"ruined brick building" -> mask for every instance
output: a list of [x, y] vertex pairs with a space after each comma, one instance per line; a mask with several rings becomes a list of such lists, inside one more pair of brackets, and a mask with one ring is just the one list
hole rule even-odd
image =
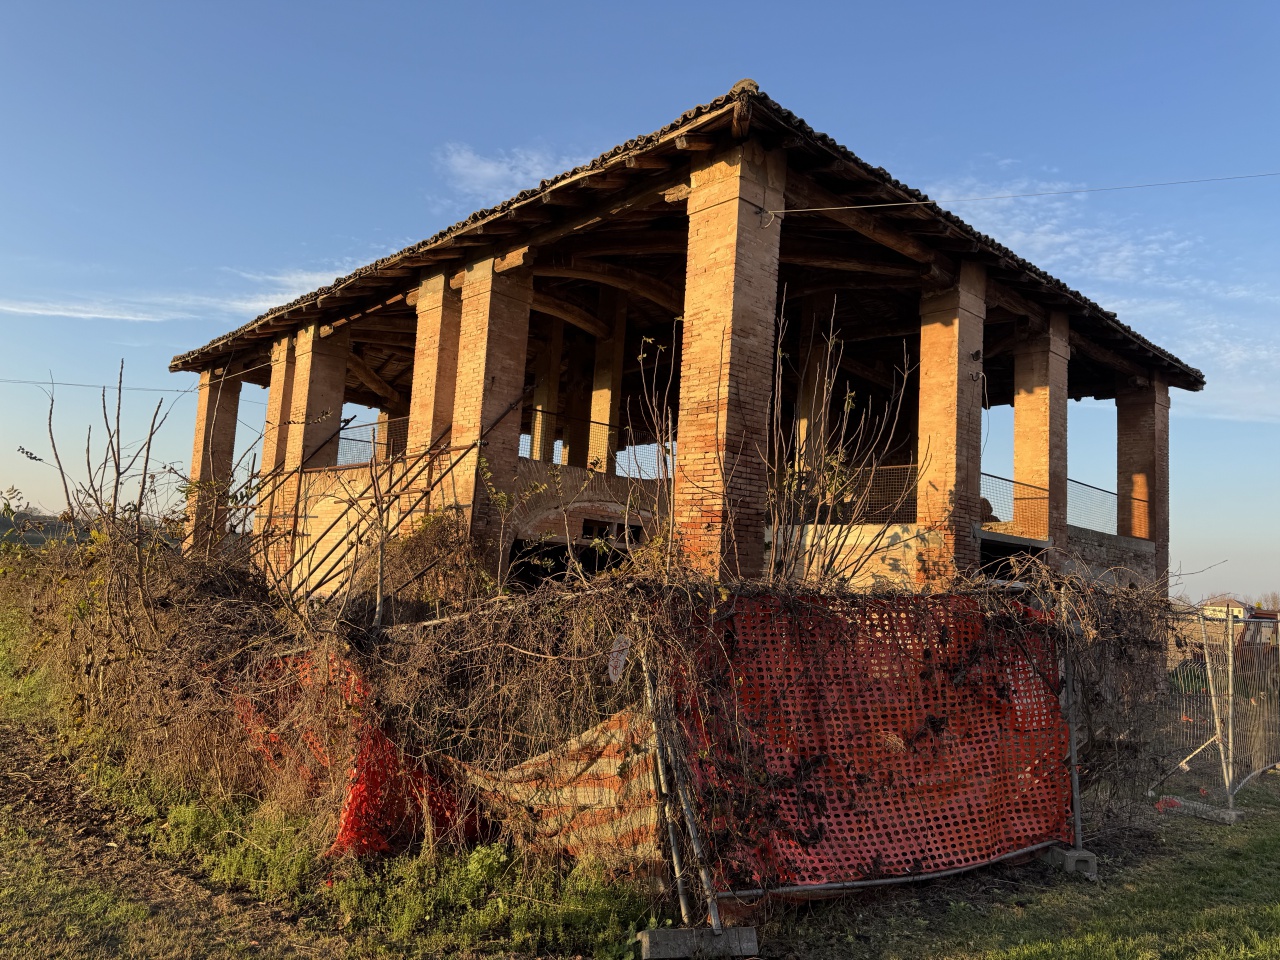
[[[574, 169], [175, 358], [170, 369], [201, 375], [193, 460], [192, 537], [220, 532], [232, 466], [240, 386], [246, 382], [268, 387], [255, 530], [276, 537], [276, 561], [312, 582], [359, 534], [349, 511], [370, 493], [370, 461], [386, 465], [377, 490], [394, 494], [396, 527], [429, 509], [456, 506], [496, 557], [514, 541], [549, 537], [568, 544], [654, 521], [634, 500], [634, 487], [672, 482], [668, 520], [691, 560], [714, 574], [753, 576], [767, 560], [768, 437], [784, 407], [787, 423], [803, 423], [814, 398], [801, 340], [829, 323], [840, 341], [839, 388], [871, 404], [899, 392], [901, 406], [877, 469], [899, 493], [891, 517], [841, 515], [842, 525], [893, 524], [880, 572], [920, 580], [1012, 550], [1066, 548], [1100, 569], [1119, 564], [1154, 578], [1168, 567], [1168, 443], [1170, 387], [1199, 391], [1204, 376], [1089, 300], [842, 147], [743, 81], [726, 95]], [[1114, 493], [1072, 483], [1067, 476], [1067, 401], [1087, 397], [1115, 400], [1118, 466]], [[1014, 477], [988, 477], [981, 469], [983, 403], [1014, 407]], [[377, 423], [357, 429], [341, 420], [344, 403], [376, 408]], [[777, 350], [795, 361], [774, 381]]]

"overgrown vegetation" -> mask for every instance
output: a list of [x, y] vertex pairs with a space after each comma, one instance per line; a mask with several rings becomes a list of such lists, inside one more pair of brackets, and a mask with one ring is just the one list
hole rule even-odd
[[[855, 610], [880, 601], [848, 585], [875, 547], [822, 540], [812, 550], [775, 534], [767, 579], [722, 583], [688, 565], [671, 535], [632, 545], [626, 564], [588, 581], [579, 569], [534, 589], [514, 591], [485, 572], [455, 514], [433, 513], [395, 542], [376, 530], [335, 597], [307, 602], [234, 539], [209, 503], [226, 491], [189, 489], [150, 467], [148, 443], [127, 450], [104, 403], [105, 448], [78, 485], [58, 467], [68, 494], [63, 536], [38, 550], [16, 540], [4, 546], [8, 608], [23, 619], [4, 653], [14, 707], [55, 723], [69, 754], [118, 805], [141, 818], [140, 831], [156, 852], [192, 863], [213, 879], [284, 903], [361, 941], [366, 953], [386, 948], [429, 955], [498, 953], [615, 956], [641, 926], [703, 916], [702, 853], [692, 836], [654, 841], [679, 847], [691, 896], [679, 904], [662, 857], [640, 866], [546, 849], [537, 815], [514, 801], [496, 813], [479, 785], [638, 705], [645, 705], [678, 793], [695, 780], [693, 760], [676, 749], [686, 714], [732, 700], [724, 671], [709, 668], [700, 638], [733, 641], [709, 628], [726, 622], [738, 602], [767, 596], [799, 622], [835, 604]], [[1030, 563], [1018, 572], [1020, 592], [982, 580], [951, 584], [1014, 648], [1035, 633], [1048, 633], [1075, 668], [1075, 721], [1094, 799], [1091, 830], [1129, 815], [1154, 743], [1143, 712], [1160, 680], [1151, 657], [1162, 647], [1165, 615], [1156, 590], [1118, 594]], [[897, 413], [853, 417], [847, 397], [840, 417], [812, 416], [804, 449], [783, 449], [770, 512], [775, 530], [834, 520], [866, 503]], [[396, 838], [406, 852], [361, 860], [330, 855], [352, 764], [372, 732], [386, 732], [415, 781], [417, 808]], [[725, 711], [722, 738], [703, 751], [727, 778], [752, 769], [751, 731]], [[197, 550], [182, 550], [182, 498], [190, 494], [217, 535]], [[836, 405], [829, 345], [827, 361], [815, 364], [817, 406]], [[427, 778], [446, 784], [457, 808], [436, 820]]]

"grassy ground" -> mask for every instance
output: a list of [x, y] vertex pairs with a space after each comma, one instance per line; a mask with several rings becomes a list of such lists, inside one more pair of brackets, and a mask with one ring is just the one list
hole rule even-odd
[[789, 944], [775, 952], [800, 957], [958, 958], [1145, 960], [1149, 958], [1280, 958], [1280, 792], [1273, 777], [1242, 795], [1242, 804], [1255, 814], [1234, 828], [1167, 814], [1135, 823], [1130, 834], [1101, 845], [1099, 882], [1059, 875], [1040, 864], [980, 871], [961, 880], [896, 889], [842, 903], [790, 911], [767, 922], [764, 932], [769, 942]]
[[[275, 819], [188, 802], [148, 807], [143, 797], [114, 805], [103, 800], [98, 784], [65, 756], [68, 752], [50, 725], [50, 693], [39, 674], [25, 673], [10, 657], [5, 640], [24, 628], [16, 609], [0, 603], [0, 957], [322, 957], [457, 956], [466, 953], [548, 952], [547, 944], [583, 943], [588, 954], [616, 958], [643, 905], [588, 875], [548, 876], [539, 884], [513, 872], [505, 850], [489, 846], [448, 862], [409, 858], [335, 870], [318, 865], [314, 838], [283, 816]], [[1010, 960], [1280, 957], [1280, 777], [1266, 776], [1242, 793], [1240, 804], [1254, 814], [1233, 828], [1167, 814], [1145, 813], [1126, 829], [1090, 844], [1101, 855], [1098, 883], [1056, 873], [1038, 862], [980, 870], [960, 878], [870, 892], [827, 903], [780, 908], [757, 917], [764, 956], [781, 958], [1006, 958]]]

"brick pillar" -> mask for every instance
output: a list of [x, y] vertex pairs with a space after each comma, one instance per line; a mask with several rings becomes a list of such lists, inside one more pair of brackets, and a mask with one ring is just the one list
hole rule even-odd
[[608, 336], [596, 339], [590, 410], [589, 466], [610, 475], [616, 472], [616, 459], [620, 441], [622, 377], [625, 359], [627, 302], [624, 294], [610, 287], [601, 287], [599, 317], [611, 330]]
[[1014, 490], [1014, 521], [1019, 534], [1038, 539], [1051, 539], [1059, 550], [1065, 549], [1067, 540], [1067, 396], [1069, 352], [1069, 322], [1065, 312], [1055, 311], [1050, 314], [1048, 330], [1020, 345], [1014, 355], [1014, 480], [1017, 485]]
[[373, 437], [373, 456], [379, 463], [384, 463], [396, 456], [400, 451], [403, 434], [398, 438], [393, 435], [391, 423], [394, 419], [387, 410], [379, 410]]
[[461, 317], [461, 295], [451, 288], [446, 277], [440, 274], [424, 279], [420, 285], [416, 307], [417, 325], [409, 424], [408, 451], [418, 453], [433, 443], [447, 439], [446, 432], [452, 427], [457, 373], [459, 328]]
[[1155, 541], [1155, 576], [1164, 577], [1168, 571], [1169, 507], [1168, 444], [1169, 436], [1169, 396], [1167, 383], [1159, 379], [1139, 386], [1123, 386], [1117, 392], [1117, 458], [1118, 534]]
[[188, 502], [186, 545], [191, 549], [206, 549], [225, 534], [227, 515], [227, 495], [231, 479], [241, 382], [237, 379], [231, 380], [212, 370], [201, 371], [197, 397], [197, 407], [193, 450], [190, 468], [191, 491]]
[[[293, 383], [295, 372], [295, 347], [293, 334], [284, 334], [271, 345], [271, 370], [264, 429], [260, 475], [266, 476], [274, 471], [284, 473], [291, 414]], [[275, 525], [286, 486], [277, 478], [267, 480], [261, 492], [254, 516], [254, 533], [262, 534]]]
[[298, 330], [295, 350], [294, 373], [285, 461], [285, 469], [292, 469], [301, 464], [308, 468], [332, 466], [337, 463], [338, 437], [343, 409], [347, 365], [351, 350], [349, 328], [344, 327], [327, 337], [320, 337], [320, 323], [313, 323]]
[[942, 532], [946, 549], [941, 556], [925, 557], [924, 579], [944, 578], [979, 563], [979, 543], [973, 528], [980, 520], [980, 482], [983, 328], [985, 317], [985, 267], [970, 261], [962, 264], [958, 285], [949, 291], [922, 299], [919, 380], [917, 523]]
[[532, 400], [531, 437], [530, 458], [549, 462], [554, 459], [554, 448], [559, 419], [558, 414], [560, 403], [560, 378], [563, 353], [563, 319], [551, 318], [548, 341], [542, 354], [537, 358]]
[[805, 297], [801, 304], [800, 338], [797, 359], [799, 381], [796, 400], [794, 450], [796, 469], [808, 473], [821, 463], [831, 425], [827, 422], [828, 412], [824, 407], [830, 398], [827, 383], [835, 356], [830, 356], [828, 339], [835, 299], [833, 293]]
[[570, 342], [567, 355], [569, 373], [563, 398], [564, 415], [562, 431], [563, 447], [563, 464], [574, 467], [587, 468], [590, 464], [591, 420], [593, 359], [592, 349], [593, 344], [583, 336], [575, 336]]
[[[532, 274], [522, 269], [495, 274], [492, 259], [468, 266], [464, 279], [452, 440], [457, 456], [463, 447], [483, 440], [484, 446], [468, 453], [451, 475], [451, 492], [467, 517], [473, 533], [488, 550], [491, 569], [498, 570], [509, 546], [512, 530], [501, 531], [506, 539], [499, 537], [501, 501], [495, 503], [488, 491], [489, 484], [499, 493], [514, 497], [520, 434], [521, 400], [524, 390], [530, 304], [532, 300]], [[486, 482], [479, 469], [482, 456], [489, 475]]]
[[786, 172], [785, 155], [780, 151], [768, 152], [753, 140], [694, 164], [688, 202], [689, 232], [673, 512], [682, 546], [693, 564], [712, 576], [758, 577], [763, 566], [768, 474], [764, 457], [771, 397], [781, 217], [763, 211], [782, 209]]

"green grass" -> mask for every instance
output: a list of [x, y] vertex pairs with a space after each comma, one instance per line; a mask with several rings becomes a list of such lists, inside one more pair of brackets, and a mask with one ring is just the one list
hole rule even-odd
[[10, 814], [0, 811], [0, 957], [33, 960], [133, 957], [167, 960], [229, 960], [235, 958], [338, 957], [343, 945], [305, 934], [279, 938], [279, 928], [265, 930], [250, 916], [214, 909], [209, 903], [174, 896], [166, 900], [149, 899], [120, 877], [96, 878], [92, 870], [58, 861], [46, 849], [44, 837], [35, 837], [13, 822]]
[[1169, 815], [1157, 822], [1158, 833], [1144, 842], [1132, 838], [1140, 853], [1117, 849], [1115, 857], [1102, 859], [1098, 883], [1053, 873], [1039, 864], [974, 874], [965, 879], [881, 892], [810, 909], [793, 910], [767, 924], [764, 934], [770, 942], [799, 957], [935, 958], [981, 958], [987, 960], [1142, 960], [1161, 958], [1212, 960], [1280, 957], [1280, 778], [1267, 776], [1259, 786], [1242, 791], [1241, 804], [1255, 812], [1241, 824], [1232, 827]]

